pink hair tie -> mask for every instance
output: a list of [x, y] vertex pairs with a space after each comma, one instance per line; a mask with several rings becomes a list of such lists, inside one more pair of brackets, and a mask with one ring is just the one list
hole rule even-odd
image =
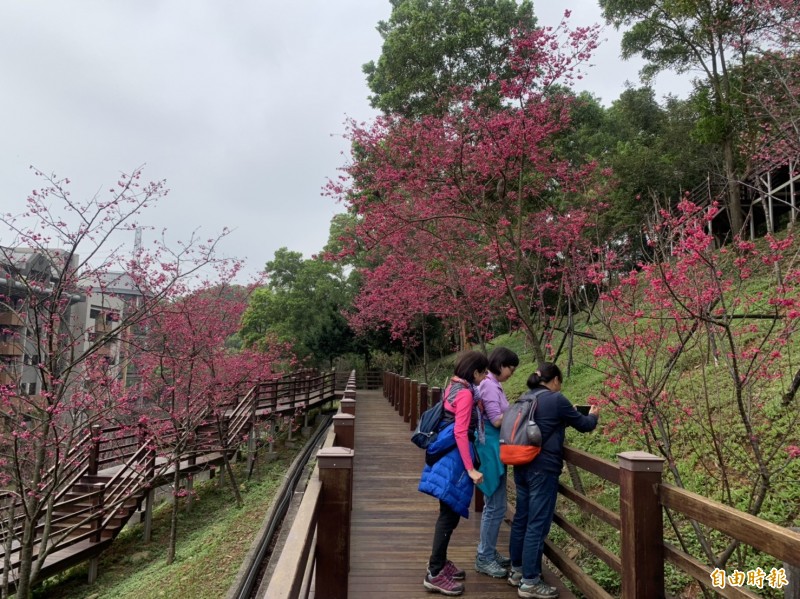
[[535, 373], [536, 375], [540, 377], [542, 376], [540, 371], [538, 369]]

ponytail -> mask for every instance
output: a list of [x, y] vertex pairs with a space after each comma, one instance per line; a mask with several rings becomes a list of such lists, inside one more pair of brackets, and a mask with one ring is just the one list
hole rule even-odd
[[545, 363], [540, 363], [538, 368], [534, 373], [530, 375], [527, 381], [527, 385], [529, 389], [534, 389], [540, 386], [544, 383], [548, 383], [558, 377], [563, 383], [563, 376], [558, 366], [549, 362], [543, 362]]

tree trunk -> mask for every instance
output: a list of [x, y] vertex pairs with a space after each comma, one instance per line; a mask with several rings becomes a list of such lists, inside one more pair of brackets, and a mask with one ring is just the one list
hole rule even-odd
[[180, 462], [180, 458], [176, 455], [174, 466], [175, 470], [173, 478], [173, 499], [170, 523], [170, 532], [168, 546], [168, 552], [166, 561], [167, 565], [171, 565], [174, 561], [176, 554], [177, 535], [178, 513], [178, 503], [179, 499], [178, 494], [180, 482], [180, 472], [179, 468]]
[[[13, 539], [12, 531], [10, 529], [5, 531], [5, 536], [3, 545], [4, 549], [3, 567], [2, 590], [0, 593], [3, 599], [7, 598], [9, 594], [9, 574], [11, 567], [11, 554]], [[9, 503], [8, 510], [7, 522], [14, 522], [16, 511], [16, 505], [15, 498], [12, 496], [7, 499]]]
[[426, 330], [426, 320], [423, 314], [422, 332], [423, 342], [423, 368], [424, 378], [425, 384], [429, 384], [428, 377], [428, 352]]
[[26, 518], [24, 526], [23, 535], [20, 550], [20, 564], [18, 574], [18, 582], [16, 590], [16, 597], [23, 599], [28, 599], [31, 594], [31, 577], [33, 546], [35, 535], [36, 522]]
[[732, 235], [735, 237], [741, 235], [744, 227], [744, 223], [741, 200], [741, 189], [735, 167], [735, 161], [733, 143], [732, 137], [727, 137], [723, 143], [724, 163], [727, 186], [727, 206]]
[[225, 453], [224, 458], [224, 466], [227, 471], [230, 482], [231, 488], [235, 497], [237, 507], [241, 508], [243, 505], [243, 501], [239, 490], [237, 481], [227, 456]]
[[[26, 509], [20, 552], [20, 565], [19, 569], [16, 596], [25, 599], [30, 596], [35, 576], [38, 571], [34, 572], [33, 555], [33, 549], [36, 542], [36, 532], [40, 515], [41, 505], [35, 496], [23, 499]], [[36, 460], [34, 466], [35, 475], [30, 488], [36, 488], [41, 480], [41, 473], [44, 469], [47, 441], [47, 437], [39, 440], [36, 449]], [[47, 536], [41, 538], [42, 550], [47, 546]], [[15, 454], [14, 459], [17, 464], [19, 463], [19, 456]], [[46, 419], [48, 429], [50, 423], [49, 418]]]

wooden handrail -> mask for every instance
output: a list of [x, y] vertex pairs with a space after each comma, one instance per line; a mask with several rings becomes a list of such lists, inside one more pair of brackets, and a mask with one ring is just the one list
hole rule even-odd
[[[668, 543], [664, 543], [665, 557], [666, 560], [693, 578], [698, 581], [707, 581], [711, 580], [712, 569], [701, 562], [692, 556], [680, 550]], [[728, 585], [724, 589], [714, 588], [715, 593], [727, 599], [757, 599], [757, 595], [744, 589]]]
[[264, 597], [272, 597], [277, 599], [302, 597], [300, 593], [301, 588], [309, 588], [310, 584], [306, 579], [307, 565], [313, 558], [322, 488], [322, 484], [317, 475], [312, 477], [305, 489], [302, 502], [292, 522], [292, 531], [281, 551], [279, 559]]
[[113, 512], [119, 504], [123, 503], [128, 497], [134, 481], [140, 480], [145, 481], [150, 477], [154, 477], [155, 473], [147, 473], [148, 467], [152, 462], [151, 457], [153, 450], [148, 439], [140, 448], [105, 485], [107, 506], [114, 508], [103, 521], [103, 528], [113, 516]]
[[[347, 596], [347, 575], [349, 560], [349, 527], [352, 504], [352, 470], [338, 462], [343, 460], [352, 468], [353, 450], [339, 446], [343, 442], [352, 444], [352, 432], [355, 416], [342, 413], [341, 409], [335, 418], [334, 427], [339, 426], [339, 435], [333, 427], [328, 433], [317, 456], [319, 461], [304, 492], [303, 499], [296, 515], [264, 596], [276, 599], [307, 598], [311, 585], [310, 578], [314, 573], [316, 584], [316, 596], [343, 598]], [[328, 388], [327, 384], [336, 382], [332, 372], [321, 376], [323, 391]], [[319, 516], [324, 511], [326, 519], [321, 522]], [[344, 435], [342, 427], [348, 432]]]
[[731, 537], [771, 555], [782, 561], [800, 567], [800, 534], [791, 530], [771, 523], [757, 517], [716, 502], [692, 492], [667, 484], [662, 484], [659, 489], [661, 502], [663, 506], [685, 515], [691, 519], [711, 527]]

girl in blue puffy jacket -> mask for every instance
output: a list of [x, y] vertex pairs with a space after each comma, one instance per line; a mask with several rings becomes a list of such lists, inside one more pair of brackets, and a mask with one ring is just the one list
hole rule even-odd
[[439, 513], [434, 532], [432, 551], [423, 584], [427, 589], [451, 596], [463, 594], [465, 573], [446, 558], [450, 538], [462, 516], [468, 517], [468, 508], [475, 484], [480, 484], [484, 477], [474, 465], [472, 446], [476, 428], [480, 425], [477, 408], [477, 386], [487, 376], [488, 360], [484, 354], [474, 351], [462, 353], [456, 362], [454, 375], [443, 393], [444, 408], [443, 427], [434, 444], [427, 449], [427, 453], [441, 453], [449, 448], [434, 464], [425, 466], [418, 489], [439, 499]]

